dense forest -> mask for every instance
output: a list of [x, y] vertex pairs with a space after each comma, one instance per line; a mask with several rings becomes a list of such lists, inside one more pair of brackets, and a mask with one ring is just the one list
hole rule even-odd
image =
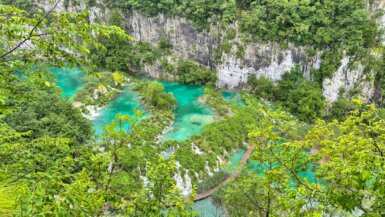
[[[385, 81], [384, 34], [381, 19], [384, 15], [384, 3], [374, 0], [55, 0], [0, 0], [0, 216], [240, 216], [385, 216]], [[294, 48], [302, 49], [307, 61], [319, 55], [320, 65], [307, 70], [302, 61], [293, 61], [292, 67], [277, 80], [255, 73], [246, 74], [246, 84], [230, 91], [218, 88], [218, 70], [225, 57], [233, 55], [239, 61], [250, 55], [267, 65], [259, 55], [247, 48], [254, 45], [277, 46], [281, 50]], [[141, 27], [155, 35], [160, 35], [156, 41], [138, 40], [129, 34], [133, 30], [127, 23], [138, 13], [148, 19], [179, 19], [193, 27], [181, 32], [189, 37], [195, 30], [200, 37], [209, 35], [217, 45], [209, 51], [206, 62], [196, 58], [200, 44], [190, 44], [187, 57], [177, 52], [188, 45], [175, 46], [181, 41], [161, 32], [153, 32], [137, 19]], [[340, 86], [337, 100], [331, 101], [325, 97], [325, 80], [334, 78], [339, 71], [346, 73], [344, 82], [350, 89]], [[360, 82], [371, 84], [372, 95], [366, 96]], [[362, 69], [362, 78], [352, 72]], [[347, 70], [340, 67], [347, 58]]]

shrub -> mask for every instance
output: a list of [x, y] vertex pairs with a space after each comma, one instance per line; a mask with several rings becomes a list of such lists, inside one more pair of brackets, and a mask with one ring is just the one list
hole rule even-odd
[[248, 78], [248, 83], [250, 91], [260, 97], [264, 98], [268, 100], [273, 100], [276, 93], [276, 88], [271, 80], [267, 79], [266, 77], [262, 76], [257, 79], [255, 74], [250, 74]]
[[228, 172], [222, 170], [222, 171], [217, 172], [212, 176], [207, 178], [198, 184], [198, 193], [202, 193], [207, 191], [217, 186], [222, 182], [227, 179], [230, 175]]
[[195, 62], [186, 60], [181, 60], [178, 62], [177, 69], [177, 73], [179, 77], [180, 81], [191, 84], [201, 84], [214, 83], [216, 80], [216, 75], [214, 71], [206, 67], [202, 66]]

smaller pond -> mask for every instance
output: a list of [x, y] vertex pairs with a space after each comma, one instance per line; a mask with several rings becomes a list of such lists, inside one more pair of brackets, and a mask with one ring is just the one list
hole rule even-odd
[[208, 107], [198, 102], [199, 98], [205, 94], [203, 92], [204, 86], [188, 85], [176, 82], [170, 82], [162, 81], [161, 83], [165, 86], [165, 91], [173, 94], [177, 101], [177, 107], [175, 111], [175, 121], [170, 131], [164, 135], [163, 139], [164, 141], [171, 140], [175, 140], [180, 141], [185, 140], [192, 136], [197, 135], [201, 132], [206, 125], [214, 121], [214, 112]]
[[200, 201], [195, 202], [194, 205], [195, 210], [199, 211], [200, 216], [205, 217], [223, 217], [225, 216], [225, 212], [222, 207], [216, 205], [211, 197], [209, 197], [205, 199]]
[[86, 75], [83, 71], [78, 68], [61, 68], [54, 67], [50, 68], [50, 70], [55, 76], [57, 79], [57, 86], [61, 87], [62, 92], [62, 96], [66, 98], [72, 98], [80, 88], [82, 88], [84, 84], [84, 80], [83, 79]]
[[232, 103], [237, 106], [244, 107], [246, 106], [246, 104], [244, 100], [242, 98], [242, 94], [238, 92], [230, 91], [223, 91], [222, 94], [223, 98], [227, 101]]
[[[143, 111], [144, 110], [140, 103], [140, 101], [137, 92], [131, 90], [131, 86], [127, 86], [124, 90], [125, 91], [111, 101], [107, 107], [101, 109], [98, 114], [94, 116], [91, 120], [94, 126], [96, 134], [99, 135], [103, 133], [103, 127], [110, 123], [115, 117], [118, 114], [128, 115], [132, 117], [135, 117], [134, 110], [139, 110]], [[123, 126], [124, 129], [128, 129], [129, 126], [127, 122]], [[143, 119], [149, 114], [143, 114]]]
[[[232, 169], [236, 169], [239, 163], [240, 162], [241, 162], [243, 156], [246, 152], [245, 150], [241, 149], [237, 149], [230, 158], [229, 160], [230, 162], [230, 168]], [[315, 176], [315, 172], [313, 170], [314, 165], [309, 164], [306, 171], [299, 171], [298, 174], [301, 177], [306, 179], [312, 183], [316, 183], [317, 181]], [[265, 169], [264, 168], [263, 165], [259, 164], [261, 163], [251, 161], [251, 159], [250, 158], [247, 162], [247, 164], [250, 168], [248, 169], [254, 170], [260, 172]]]
[[[137, 92], [133, 91], [129, 84], [124, 90], [124, 92], [120, 93], [115, 99], [111, 101], [107, 107], [101, 109], [91, 120], [94, 126], [95, 131], [98, 136], [103, 132], [103, 126], [107, 125], [114, 119], [117, 114], [121, 114], [133, 116], [136, 109], [144, 111], [142, 107], [141, 107]], [[57, 80], [57, 85], [62, 91], [62, 96], [69, 99], [73, 98], [78, 90], [84, 86], [84, 82], [83, 78], [87, 75], [83, 71], [77, 68], [57, 68], [53, 67], [49, 69], [53, 73]], [[126, 124], [122, 127], [128, 128], [128, 124]], [[149, 115], [145, 114], [144, 113], [143, 118]]]
[[[203, 200], [195, 203], [195, 209], [198, 210], [203, 217], [208, 217], [225, 216], [225, 213], [223, 207], [214, 203], [214, 201], [210, 197], [208, 198]], [[230, 166], [229, 164], [230, 170], [236, 170], [243, 157], [246, 152], [247, 151], [242, 149], [238, 149], [230, 156], [229, 160]], [[300, 176], [307, 179], [311, 182], [313, 183], [317, 182], [314, 171], [312, 169], [313, 165], [309, 165], [308, 169], [306, 171], [302, 171], [298, 172], [299, 176]], [[249, 169], [257, 171], [261, 171], [261, 166], [259, 163], [248, 160], [247, 163], [250, 167]]]

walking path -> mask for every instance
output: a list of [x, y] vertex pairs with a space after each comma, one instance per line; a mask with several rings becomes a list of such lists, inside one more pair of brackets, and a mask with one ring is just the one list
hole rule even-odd
[[202, 193], [197, 195], [194, 200], [194, 201], [198, 201], [206, 198], [210, 196], [216, 192], [221, 188], [232, 181], [238, 177], [243, 168], [243, 167], [246, 163], [255, 147], [256, 146], [249, 146], [241, 161], [241, 162], [236, 171], [232, 174], [225, 180], [214, 188]]

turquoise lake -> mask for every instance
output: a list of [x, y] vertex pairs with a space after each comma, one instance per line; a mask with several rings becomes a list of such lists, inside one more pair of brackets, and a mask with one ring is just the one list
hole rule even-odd
[[203, 86], [189, 85], [184, 84], [175, 82], [171, 82], [161, 81], [165, 88], [165, 91], [173, 94], [177, 101], [177, 107], [175, 111], [175, 121], [170, 131], [164, 135], [163, 139], [164, 141], [171, 140], [176, 140], [178, 141], [185, 140], [192, 136], [200, 133], [206, 125], [214, 121], [214, 113], [209, 107], [205, 106], [198, 102], [199, 98], [204, 95], [203, 90]]
[[[177, 101], [177, 107], [174, 112], [175, 116], [175, 121], [172, 126], [170, 131], [163, 136], [163, 141], [172, 140], [182, 141], [200, 133], [206, 125], [214, 121], [215, 113], [208, 107], [199, 103], [199, 98], [204, 95], [203, 90], [203, 86], [190, 85], [174, 82], [161, 81], [165, 88], [165, 91], [173, 94]], [[137, 92], [133, 91], [129, 84], [122, 92], [95, 116], [91, 120], [98, 135], [103, 132], [103, 127], [111, 122], [118, 113], [134, 116], [134, 110], [138, 109], [143, 111]], [[57, 68], [50, 69], [57, 78], [57, 84], [62, 90], [62, 97], [72, 99], [76, 92], [84, 86], [84, 81], [85, 73], [79, 69]], [[210, 196], [209, 198], [199, 201], [194, 204], [195, 209], [200, 212], [201, 216], [207, 217], [226, 216], [222, 207], [215, 204]], [[223, 91], [223, 95], [224, 99], [238, 106], [245, 106], [245, 102], [243, 101], [240, 93], [228, 91]], [[229, 160], [230, 164], [230, 170], [236, 169], [246, 150], [237, 149], [231, 156]], [[312, 182], [316, 182], [315, 174], [311, 169], [312, 165], [309, 165], [308, 170], [297, 172], [300, 176], [306, 178]], [[248, 160], [249, 169], [257, 170], [258, 172], [262, 168], [260, 164]], [[144, 118], [149, 114], [144, 114]]]
[[[123, 93], [119, 94], [109, 105], [104, 108], [100, 110], [99, 114], [91, 119], [95, 129], [96, 134], [99, 135], [103, 133], [103, 126], [107, 125], [114, 119], [117, 114], [121, 114], [128, 115], [132, 117], [136, 116], [133, 111], [138, 110], [144, 111], [143, 107], [141, 106], [139, 98], [137, 93], [131, 90], [130, 86], [125, 88]], [[123, 124], [123, 128], [128, 130], [129, 123]], [[144, 113], [142, 118], [148, 117], [148, 114]]]
[[84, 81], [83, 79], [86, 75], [83, 71], [77, 68], [58, 68], [54, 67], [49, 70], [54, 74], [57, 79], [57, 85], [61, 88], [62, 92], [62, 96], [70, 98], [74, 97], [75, 93], [84, 85]]
[[[161, 83], [165, 86], [165, 91], [173, 94], [177, 101], [177, 107], [175, 111], [175, 121], [170, 131], [164, 135], [163, 140], [177, 140], [179, 141], [187, 139], [192, 136], [200, 133], [206, 125], [214, 121], [214, 114], [212, 110], [198, 102], [199, 97], [203, 96], [203, 86], [191, 85], [182, 84], [182, 83], [162, 81]], [[103, 132], [103, 127], [111, 122], [115, 117], [119, 113], [132, 116], [134, 115], [134, 110], [138, 109], [143, 111], [137, 92], [131, 90], [130, 85], [106, 107], [101, 109], [97, 115], [91, 119], [95, 128], [96, 134], [99, 135]], [[76, 68], [72, 69], [66, 68], [52, 68], [51, 70], [57, 79], [57, 84], [62, 90], [63, 97], [72, 98], [76, 93], [84, 84], [83, 78], [85, 77], [85, 73]], [[123, 127], [129, 127], [127, 125]]]
[[199, 211], [200, 212], [200, 216], [205, 217], [222, 217], [226, 216], [225, 213], [225, 212], [221, 206], [216, 205], [211, 197], [209, 197], [205, 199], [200, 201], [195, 202], [194, 205], [195, 210]]
[[245, 101], [242, 98], [242, 94], [237, 92], [231, 91], [223, 91], [222, 94], [223, 98], [227, 101], [230, 102], [235, 105], [241, 107], [245, 107], [246, 105]]
[[[135, 109], [143, 110], [140, 104], [137, 92], [131, 91], [131, 87], [127, 86], [121, 94], [112, 101], [109, 105], [104, 108], [102, 108], [96, 116], [91, 118], [96, 134], [99, 135], [103, 132], [103, 126], [107, 125], [114, 119], [117, 114], [122, 114], [127, 115], [134, 116]], [[51, 68], [51, 72], [54, 74], [57, 79], [57, 85], [61, 88], [62, 92], [62, 96], [68, 98], [73, 98], [77, 91], [84, 86], [84, 82], [83, 78], [87, 75], [79, 69], [75, 68], [71, 69], [67, 68]], [[128, 124], [126, 124], [122, 127], [128, 128]], [[143, 117], [147, 117], [145, 113]]]
[[[246, 153], [246, 150], [241, 149], [237, 149], [231, 156], [229, 160], [230, 164], [230, 168], [231, 170], [235, 170], [238, 166], [242, 159], [244, 154]], [[298, 171], [298, 175], [301, 177], [306, 179], [312, 183], [316, 183], [317, 181], [316, 177], [315, 176], [315, 172], [311, 169], [313, 169], [313, 165], [308, 165], [307, 170], [305, 171]], [[254, 170], [259, 172], [257, 173], [263, 174], [262, 170], [266, 169], [266, 165], [261, 164], [257, 162], [254, 162], [250, 159], [247, 161], [248, 169]]]

